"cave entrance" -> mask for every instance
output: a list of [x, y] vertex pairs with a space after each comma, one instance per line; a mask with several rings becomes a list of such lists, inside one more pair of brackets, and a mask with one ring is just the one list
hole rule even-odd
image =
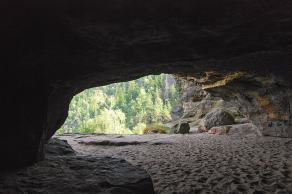
[[169, 133], [170, 129], [166, 124], [179, 115], [179, 112], [173, 110], [178, 110], [181, 105], [181, 99], [179, 89], [176, 83], [175, 75], [167, 74], [161, 74], [159, 75], [149, 75], [132, 81], [116, 83], [104, 86], [88, 89], [76, 95], [71, 101], [67, 118], [62, 127], [58, 130], [57, 134], [70, 133], [86, 133], [109, 134], [135, 134], [158, 133]]

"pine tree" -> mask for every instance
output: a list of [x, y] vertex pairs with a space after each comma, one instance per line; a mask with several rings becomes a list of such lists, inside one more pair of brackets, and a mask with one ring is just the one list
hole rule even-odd
[[168, 91], [162, 91], [166, 81], [166, 75], [161, 75], [155, 76], [146, 76], [139, 79], [127, 82], [113, 84], [96, 88], [89, 89], [75, 96], [70, 104], [67, 120], [59, 131], [59, 133], [70, 132], [93, 133], [132, 133], [132, 130], [140, 133], [142, 128], [147, 124], [156, 123], [161, 123], [171, 119], [170, 113], [173, 105], [177, 104], [181, 100], [175, 84], [167, 85]]

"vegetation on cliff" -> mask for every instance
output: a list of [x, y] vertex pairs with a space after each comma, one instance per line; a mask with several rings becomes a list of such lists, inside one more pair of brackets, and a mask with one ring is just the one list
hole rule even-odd
[[63, 126], [58, 131], [58, 133], [93, 133], [116, 134], [130, 134], [134, 133], [139, 134], [143, 133], [147, 125], [162, 123], [170, 120], [172, 107], [180, 102], [180, 99], [173, 76], [165, 74], [153, 75], [143, 77], [139, 79], [127, 82], [117, 83], [105, 86], [89, 89], [84, 91], [73, 98], [70, 105], [69, 114], [67, 119]]

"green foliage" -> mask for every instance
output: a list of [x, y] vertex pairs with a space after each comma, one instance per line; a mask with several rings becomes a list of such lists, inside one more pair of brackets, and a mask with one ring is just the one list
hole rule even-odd
[[138, 123], [133, 129], [133, 133], [136, 134], [144, 134], [144, 130], [146, 129], [146, 124], [144, 123]]
[[161, 124], [151, 124], [147, 125], [143, 132], [144, 134], [151, 133], [157, 133], [164, 134], [169, 133], [170, 129], [171, 128], [166, 127]]
[[170, 82], [170, 75], [160, 74], [162, 75], [156, 75], [146, 76], [136, 80], [108, 85], [106, 86], [89, 89], [84, 91], [73, 98], [69, 108], [68, 118], [58, 133], [94, 133], [117, 134], [142, 134], [147, 124], [165, 122], [170, 120], [172, 107], [180, 102], [180, 97], [177, 91], [175, 82]]

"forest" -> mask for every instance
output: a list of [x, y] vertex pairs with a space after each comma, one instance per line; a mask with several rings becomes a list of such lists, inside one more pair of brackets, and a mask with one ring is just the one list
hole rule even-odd
[[110, 134], [141, 134], [145, 133], [147, 126], [163, 126], [163, 123], [170, 121], [172, 108], [179, 105], [180, 101], [180, 95], [173, 75], [165, 74], [158, 75], [151, 75], [127, 82], [116, 83], [109, 85], [88, 89], [76, 95], [72, 100], [69, 108], [68, 117], [63, 125], [58, 131], [59, 134], [66, 133], [87, 133]]

